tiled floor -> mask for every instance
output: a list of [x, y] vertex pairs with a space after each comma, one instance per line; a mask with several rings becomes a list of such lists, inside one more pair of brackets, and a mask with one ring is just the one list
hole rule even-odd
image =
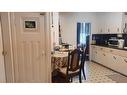
[[[86, 79], [85, 81], [82, 76], [82, 80], [83, 78], [82, 82], [87, 83], [116, 83], [127, 82], [127, 77], [124, 76], [119, 74], [120, 73], [117, 73], [113, 71], [98, 64], [93, 62], [86, 62], [85, 71], [86, 69]], [[78, 77], [75, 77], [73, 80], [74, 84], [75, 83], [79, 82]]]

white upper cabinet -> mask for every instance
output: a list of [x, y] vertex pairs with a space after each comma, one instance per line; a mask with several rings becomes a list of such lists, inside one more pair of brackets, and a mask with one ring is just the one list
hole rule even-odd
[[99, 13], [96, 14], [97, 18], [97, 26], [98, 32], [96, 33], [101, 34], [110, 34], [119, 33], [123, 33], [123, 32], [122, 29], [123, 31], [122, 26], [122, 22], [123, 18], [122, 20], [123, 14], [122, 12], [105, 12], [101, 13], [103, 12]]

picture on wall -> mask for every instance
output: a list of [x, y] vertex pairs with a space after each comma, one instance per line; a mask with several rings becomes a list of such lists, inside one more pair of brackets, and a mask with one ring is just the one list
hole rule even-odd
[[36, 28], [36, 22], [34, 21], [25, 21], [25, 28]]

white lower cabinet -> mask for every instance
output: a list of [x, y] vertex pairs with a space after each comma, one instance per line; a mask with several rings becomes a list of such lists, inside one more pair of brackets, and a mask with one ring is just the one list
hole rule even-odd
[[117, 63], [118, 65], [119, 63], [117, 70], [121, 73], [127, 75], [127, 58], [125, 57], [123, 57], [119, 56]]
[[93, 45], [91, 48], [91, 60], [95, 61], [96, 59], [96, 49]]
[[[107, 50], [110, 52], [105, 51], [105, 48], [101, 49], [97, 49], [101, 47], [96, 46], [93, 48], [92, 46], [92, 50], [91, 54], [92, 52], [91, 56], [91, 60], [92, 60], [105, 66], [112, 69], [125, 75], [127, 75], [127, 57], [123, 57], [121, 54], [120, 56], [118, 52], [118, 54], [113, 54], [109, 48]], [[116, 51], [117, 53], [117, 50], [112, 51], [115, 52]], [[126, 50], [125, 52], [127, 52]]]
[[104, 51], [103, 53], [100, 49], [100, 51], [98, 51], [98, 55], [99, 61], [97, 62], [103, 64], [101, 65], [105, 65], [104, 62]]
[[109, 64], [108, 67], [114, 70], [118, 70], [116, 69], [120, 66], [119, 65], [117, 61], [119, 60], [119, 57], [115, 55], [109, 53], [108, 56], [108, 60]]
[[107, 66], [109, 66], [108, 58], [108, 54], [106, 52], [102, 52], [101, 54], [101, 58], [102, 62], [101, 60], [102, 65]]
[[[122, 57], [118, 55], [111, 54], [109, 53], [107, 57], [108, 64], [107, 67], [108, 67], [123, 74], [127, 75], [127, 58], [126, 57]], [[102, 64], [103, 64], [103, 63], [102, 62]]]
[[99, 63], [101, 62], [101, 60], [100, 55], [101, 55], [100, 51], [97, 50], [96, 53], [95, 61]]
[[[91, 49], [92, 53], [91, 51], [91, 60], [101, 64], [105, 66], [108, 66], [107, 57], [107, 53], [106, 53], [102, 50], [103, 49], [95, 46], [92, 46]], [[99, 48], [99, 49], [98, 50], [98, 48]]]

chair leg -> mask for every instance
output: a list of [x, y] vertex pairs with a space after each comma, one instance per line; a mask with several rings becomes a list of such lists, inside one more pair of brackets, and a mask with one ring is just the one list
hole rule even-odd
[[73, 78], [71, 76], [70, 81], [73, 82]]
[[84, 63], [82, 67], [82, 68], [84, 79], [86, 80], [85, 70], [84, 67]]
[[86, 77], [84, 68], [82, 68], [83, 70], [83, 74], [85, 81], [86, 79]]
[[79, 77], [79, 82], [82, 83], [81, 73], [81, 69], [80, 68]]
[[66, 80], [66, 82], [69, 83], [69, 77], [67, 75]]

